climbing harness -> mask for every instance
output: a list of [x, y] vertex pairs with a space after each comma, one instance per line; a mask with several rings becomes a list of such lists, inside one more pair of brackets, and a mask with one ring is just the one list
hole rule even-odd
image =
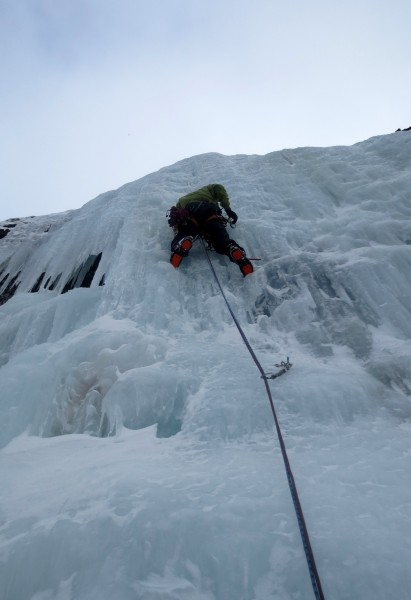
[[[210, 267], [219, 289], [234, 322], [251, 356], [259, 371], [264, 382], [270, 405], [280, 446], [290, 491], [296, 515], [307, 563], [313, 590], [316, 600], [325, 600], [323, 593], [320, 579], [317, 568], [304, 516], [297, 489], [281, 431], [269, 385], [267, 380], [274, 378], [265, 373], [260, 363], [230, 305], [226, 297], [216, 273], [202, 237], [200, 237], [204, 252], [208, 260]], [[286, 372], [292, 367], [287, 356], [287, 362], [283, 361], [279, 366]]]
[[[170, 207], [166, 213], [168, 225], [173, 228], [174, 232], [177, 233], [181, 227], [186, 226], [190, 220], [199, 230], [201, 229], [200, 224], [194, 215], [202, 203], [195, 203], [198, 205], [194, 210], [190, 211], [188, 209], [175, 206]], [[235, 225], [232, 220], [222, 215], [221, 210], [217, 213], [213, 214], [206, 218], [203, 224], [204, 225], [210, 221], [217, 220], [221, 221], [225, 227], [229, 226], [235, 229]], [[204, 237], [208, 245], [209, 250], [213, 250], [211, 242], [206, 232], [201, 231], [198, 235], [193, 238], [193, 240], [200, 236]]]

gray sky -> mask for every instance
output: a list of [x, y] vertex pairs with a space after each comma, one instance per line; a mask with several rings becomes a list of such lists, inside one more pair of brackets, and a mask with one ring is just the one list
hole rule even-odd
[[348, 145], [411, 125], [411, 86], [409, 66], [411, 57], [411, 1], [403, 0], [149, 0], [0, 0], [0, 154], [1, 174], [0, 219], [43, 214], [77, 208], [97, 195], [187, 157], [206, 152], [262, 154], [288, 147]]

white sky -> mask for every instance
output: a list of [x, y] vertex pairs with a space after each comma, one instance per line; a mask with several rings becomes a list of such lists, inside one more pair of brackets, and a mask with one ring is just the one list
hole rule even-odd
[[262, 154], [287, 147], [349, 145], [376, 135], [388, 133], [411, 125], [410, 36], [411, 6], [410, 0], [140, 0], [0, 0], [0, 156], [1, 174], [0, 218], [44, 214], [77, 208], [95, 196], [189, 156], [211, 151], [226, 154]]

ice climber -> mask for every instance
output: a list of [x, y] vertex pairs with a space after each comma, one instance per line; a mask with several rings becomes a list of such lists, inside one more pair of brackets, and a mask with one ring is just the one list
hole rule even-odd
[[238, 265], [243, 275], [247, 276], [253, 272], [253, 267], [243, 248], [230, 238], [226, 230], [227, 219], [223, 217], [221, 207], [225, 210], [230, 223], [235, 224], [238, 218], [237, 214], [231, 209], [228, 193], [222, 184], [210, 184], [180, 198], [177, 202], [175, 207], [171, 208], [168, 214], [169, 218], [168, 222], [177, 233], [171, 243], [171, 255], [170, 262], [175, 268], [179, 267], [183, 258], [187, 256], [195, 240], [199, 235], [203, 235], [217, 253], [227, 255], [231, 261]]

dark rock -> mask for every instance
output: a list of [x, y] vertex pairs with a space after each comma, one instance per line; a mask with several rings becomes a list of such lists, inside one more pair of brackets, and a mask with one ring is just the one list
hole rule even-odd
[[35, 293], [39, 291], [40, 287], [45, 275], [45, 272], [43, 272], [38, 278], [36, 282], [32, 288], [30, 290], [31, 293]]
[[90, 287], [102, 256], [102, 252], [97, 255], [90, 255], [86, 261], [73, 271], [63, 288], [62, 293], [65, 293], [77, 287]]
[[48, 289], [52, 291], [55, 288], [59, 281], [62, 275], [62, 273], [59, 273], [55, 278], [50, 285]]
[[9, 282], [5, 289], [0, 295], [0, 305], [1, 305], [7, 302], [14, 295], [18, 288], [21, 282], [17, 281], [17, 280], [21, 272], [20, 270]]

